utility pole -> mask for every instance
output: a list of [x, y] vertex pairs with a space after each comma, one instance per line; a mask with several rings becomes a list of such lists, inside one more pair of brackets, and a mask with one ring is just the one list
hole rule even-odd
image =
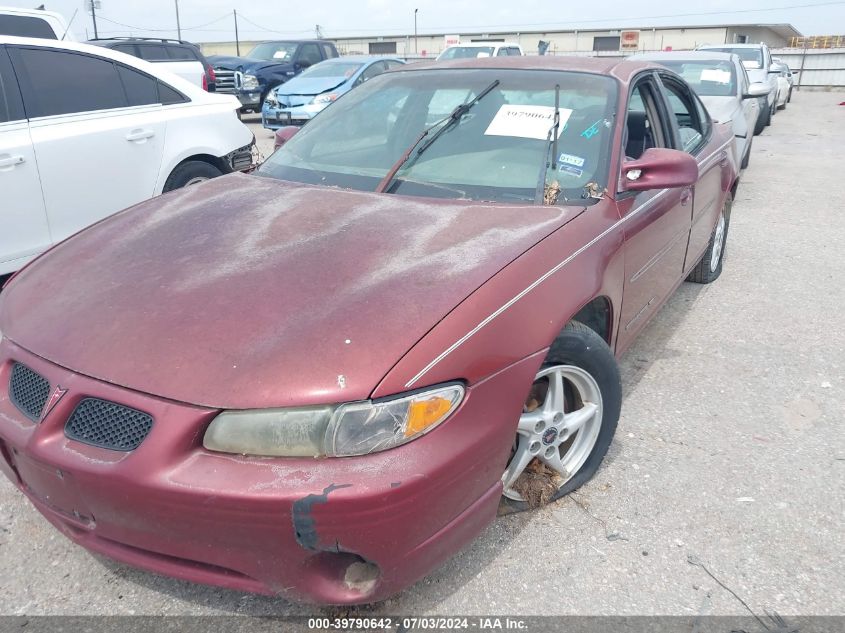
[[417, 18], [418, 8], [415, 8], [414, 13], [414, 35], [415, 51], [415, 55], [419, 54], [418, 53], [418, 48], [417, 25]]
[[236, 53], [239, 58], [240, 56], [240, 52], [239, 39], [238, 30], [237, 11], [233, 9], [234, 21], [235, 31]]
[[99, 0], [89, 0], [89, 5], [91, 9], [92, 18], [95, 38], [93, 39], [98, 39], [98, 32], [96, 18], [96, 9], [98, 8]]
[[178, 0], [175, 0], [176, 19], [177, 25], [177, 29], [178, 39], [180, 40], [182, 39], [181, 32], [180, 20], [179, 11], [179, 7]]

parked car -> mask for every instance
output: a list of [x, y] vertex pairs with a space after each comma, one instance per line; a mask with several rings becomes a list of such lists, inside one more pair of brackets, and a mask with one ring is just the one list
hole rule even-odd
[[[184, 579], [322, 603], [356, 603], [380, 600], [421, 578], [474, 538], [503, 508], [516, 511], [564, 496], [591, 478], [608, 450], [620, 412], [622, 391], [616, 359], [684, 279], [706, 284], [720, 276], [736, 178], [730, 125], [712, 122], [699, 98], [677, 74], [657, 65], [616, 59], [536, 57], [405, 65], [362, 84], [295, 134], [252, 175], [235, 174], [152, 200], [89, 228], [48, 252], [9, 281], [0, 297], [0, 467], [47, 518], [83, 547], [131, 564]], [[538, 491], [522, 474], [527, 468], [544, 482]]]
[[436, 59], [439, 61], [468, 58], [495, 57], [500, 56], [520, 56], [524, 55], [522, 47], [518, 44], [510, 42], [471, 42], [450, 46], [440, 53]]
[[209, 57], [217, 79], [217, 91], [238, 96], [244, 111], [260, 111], [264, 101], [271, 90], [296, 76], [306, 69], [327, 59], [338, 57], [337, 50], [332, 42], [320, 40], [299, 40], [295, 41], [271, 41], [259, 43], [244, 57], [214, 55]]
[[792, 99], [792, 90], [795, 86], [795, 76], [798, 71], [793, 71], [786, 62], [777, 57], [772, 57], [772, 61], [780, 66], [782, 71], [787, 71], [784, 76], [789, 83], [789, 92], [786, 97], [786, 102], [789, 103]]
[[236, 117], [237, 101], [230, 96], [212, 95], [157, 66], [106, 48], [51, 40], [0, 36], [0, 190], [4, 196], [0, 217], [0, 274], [17, 270], [45, 249], [104, 217], [163, 192], [252, 166], [253, 135]]
[[772, 66], [773, 62], [769, 47], [764, 43], [757, 44], [740, 44], [708, 45], [700, 46], [695, 50], [705, 50], [732, 53], [738, 55], [746, 69], [751, 83], [763, 83], [769, 86], [770, 91], [766, 97], [760, 97], [760, 108], [761, 116], [759, 116], [755, 135], [760, 134], [765, 127], [769, 125], [777, 110], [777, 98], [778, 84], [776, 76], [780, 72]]
[[74, 37], [62, 15], [58, 13], [41, 9], [33, 9], [14, 7], [0, 7], [0, 36], [6, 35], [11, 36], [73, 41]]
[[750, 84], [745, 69], [737, 55], [712, 51], [679, 51], [638, 54], [631, 58], [658, 63], [680, 74], [695, 91], [714, 120], [732, 124], [735, 140], [735, 161], [743, 168], [748, 167], [753, 136], [759, 113], [759, 97], [768, 95], [769, 87], [764, 84]]
[[791, 99], [791, 94], [793, 81], [791, 72], [786, 64], [776, 61], [772, 66], [778, 70], [777, 79], [778, 84], [777, 103], [777, 109], [785, 109], [787, 104]]
[[215, 78], [214, 71], [211, 65], [202, 54], [198, 46], [187, 41], [158, 38], [117, 37], [89, 40], [87, 43], [119, 51], [155, 64], [161, 64], [163, 68], [208, 91], [215, 92]]
[[367, 56], [345, 56], [327, 60], [306, 69], [303, 73], [271, 91], [263, 103], [262, 112], [262, 123], [265, 128], [274, 130], [288, 125], [303, 125], [341, 96], [353, 88], [388, 70], [404, 65], [404, 60], [390, 58]]

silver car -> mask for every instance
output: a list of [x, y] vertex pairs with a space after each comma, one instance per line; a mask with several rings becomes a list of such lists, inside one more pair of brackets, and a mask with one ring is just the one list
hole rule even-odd
[[677, 51], [634, 55], [633, 58], [655, 62], [667, 67], [682, 76], [696, 92], [714, 120], [721, 122], [731, 122], [736, 140], [735, 147], [736, 159], [744, 169], [748, 165], [753, 135], [759, 132], [760, 103], [769, 93], [769, 86], [762, 83], [751, 83], [741, 60], [737, 55], [712, 51]]

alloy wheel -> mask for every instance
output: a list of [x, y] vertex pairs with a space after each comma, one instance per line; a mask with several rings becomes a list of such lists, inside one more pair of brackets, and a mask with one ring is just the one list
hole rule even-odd
[[710, 271], [715, 272], [719, 264], [722, 254], [725, 235], [725, 215], [721, 211], [718, 222], [715, 230], [713, 247], [710, 262]]
[[516, 440], [510, 461], [502, 477], [504, 496], [515, 501], [524, 501], [523, 495], [513, 486], [535, 459], [554, 475], [555, 483], [558, 490], [577, 473], [587, 460], [596, 444], [601, 429], [602, 413], [602, 401], [601, 392], [595, 379], [587, 372], [579, 367], [570, 365], [559, 365], [544, 368], [537, 374], [518, 424]]

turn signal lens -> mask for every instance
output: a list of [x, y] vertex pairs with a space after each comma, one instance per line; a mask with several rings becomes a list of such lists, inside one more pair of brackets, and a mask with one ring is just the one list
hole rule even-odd
[[411, 402], [404, 433], [407, 438], [423, 432], [429, 427], [437, 423], [446, 416], [452, 407], [453, 402], [446, 398], [438, 396], [434, 396], [424, 400]]

